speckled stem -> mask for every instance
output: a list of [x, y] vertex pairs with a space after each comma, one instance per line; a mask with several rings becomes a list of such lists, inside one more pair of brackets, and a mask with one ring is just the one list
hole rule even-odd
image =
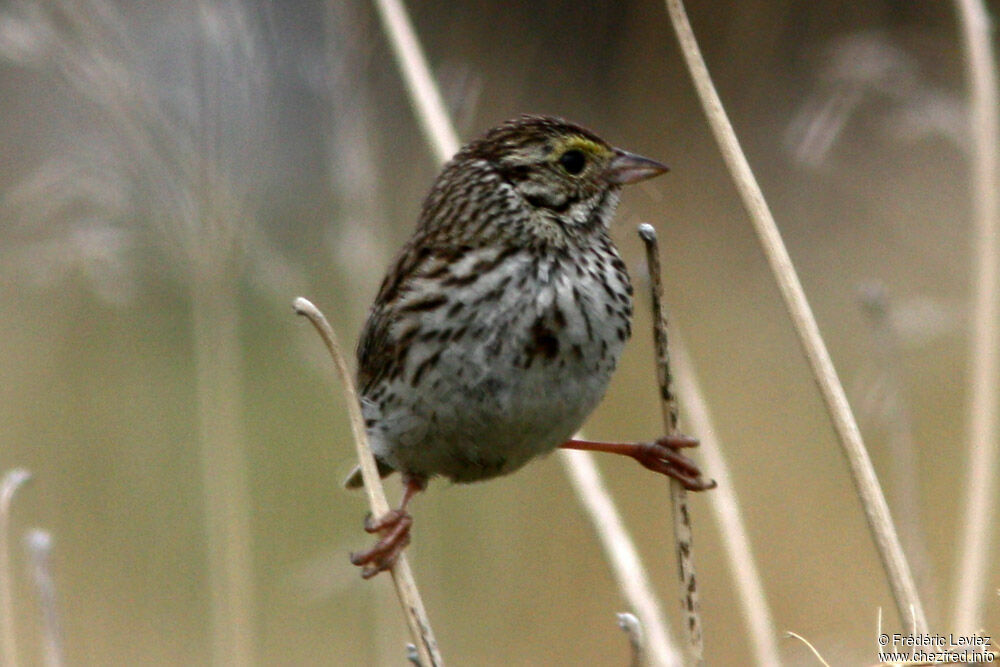
[[[678, 558], [682, 611], [684, 615], [684, 628], [687, 635], [693, 661], [699, 665], [704, 663], [704, 648], [698, 591], [694, 565], [692, 528], [690, 518], [687, 492], [678, 480], [670, 479], [670, 490], [676, 550]], [[679, 435], [678, 424], [678, 407], [676, 398], [672, 392], [672, 380], [668, 345], [667, 322], [662, 303], [663, 290], [657, 236], [654, 228], [648, 224], [641, 224], [637, 230], [645, 246], [650, 282], [654, 342], [657, 376], [666, 435], [671, 436]]]

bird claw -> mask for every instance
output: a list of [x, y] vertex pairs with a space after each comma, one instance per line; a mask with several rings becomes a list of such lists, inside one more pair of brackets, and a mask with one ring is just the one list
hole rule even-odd
[[[371, 534], [377, 533], [385, 529], [395, 525], [409, 516], [404, 510], [396, 509], [390, 510], [376, 521], [370, 511], [364, 519], [364, 530]], [[411, 523], [413, 518], [410, 518]]]
[[698, 465], [692, 460], [683, 454], [679, 450], [698, 446], [699, 442], [697, 439], [681, 435], [663, 437], [653, 442], [641, 443], [635, 457], [638, 462], [646, 468], [666, 475], [676, 480], [688, 491], [703, 491], [715, 488], [718, 483], [712, 479], [704, 479]]
[[413, 521], [411, 514], [401, 510], [392, 510], [375, 521], [370, 513], [365, 519], [364, 528], [368, 533], [378, 533], [382, 536], [374, 546], [364, 551], [351, 553], [350, 560], [353, 565], [362, 567], [361, 577], [368, 580], [381, 572], [392, 568], [405, 547], [410, 543], [410, 531]]

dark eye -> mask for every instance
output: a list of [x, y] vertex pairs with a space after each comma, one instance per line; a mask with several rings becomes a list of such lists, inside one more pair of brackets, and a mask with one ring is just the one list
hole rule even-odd
[[565, 152], [560, 156], [559, 161], [560, 165], [564, 168], [566, 172], [572, 175], [578, 175], [583, 171], [586, 165], [586, 157], [582, 151], [576, 149], [572, 149]]

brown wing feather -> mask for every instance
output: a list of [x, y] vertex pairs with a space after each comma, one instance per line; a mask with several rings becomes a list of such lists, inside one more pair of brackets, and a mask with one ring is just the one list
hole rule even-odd
[[411, 341], [404, 341], [400, 335], [394, 335], [393, 328], [404, 308], [402, 304], [414, 281], [421, 278], [444, 278], [451, 274], [450, 266], [473, 248], [464, 244], [450, 244], [430, 245], [427, 239], [418, 237], [404, 247], [383, 282], [360, 337], [357, 350], [358, 368], [358, 387], [362, 396], [369, 394], [387, 375], [391, 375], [404, 360], [404, 348]]
[[390, 364], [397, 355], [396, 342], [390, 339], [396, 305], [406, 290], [406, 285], [419, 263], [418, 255], [424, 253], [416, 251], [414, 244], [408, 244], [401, 252], [383, 281], [360, 337], [357, 352], [358, 367], [357, 380], [359, 391], [362, 396], [367, 395], [391, 369]]
[[[470, 147], [466, 147], [446, 165], [423, 203], [415, 234], [400, 252], [382, 284], [360, 338], [357, 351], [359, 392], [364, 396], [377, 387], [382, 379], [396, 371], [406, 353], [399, 341], [393, 338], [393, 327], [399, 316], [400, 303], [416, 279], [438, 277], [448, 273], [448, 268], [473, 247], [469, 243], [481, 246], [491, 241], [483, 234], [468, 236], [468, 229], [476, 227], [477, 212], [468, 210], [468, 203], [477, 199], [476, 191], [496, 186], [483, 185], [487, 180], [483, 175], [495, 169], [487, 160], [480, 160], [474, 167], [469, 161]], [[462, 172], [463, 178], [454, 177], [453, 172]]]

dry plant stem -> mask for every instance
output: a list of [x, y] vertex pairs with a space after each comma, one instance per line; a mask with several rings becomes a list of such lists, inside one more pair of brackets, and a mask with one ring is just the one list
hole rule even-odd
[[[641, 621], [647, 637], [647, 653], [654, 664], [667, 666], [680, 665], [681, 661], [670, 635], [663, 614], [635, 548], [610, 495], [602, 484], [593, 455], [584, 451], [559, 449], [558, 455], [581, 504], [590, 517], [607, 555], [617, 582], [628, 604]], [[415, 113], [424, 129], [425, 136], [438, 161], [443, 164], [460, 149], [459, 141], [403, 4], [397, 0], [376, 0], [376, 5], [401, 70], [407, 83]]]
[[558, 449], [558, 455], [577, 498], [591, 520], [623, 596], [645, 631], [647, 656], [653, 665], [675, 667], [684, 664], [674, 645], [664, 615], [636, 549], [613, 500], [602, 480], [593, 455], [588, 452], [578, 450]]
[[718, 487], [705, 496], [719, 526], [724, 552], [728, 560], [735, 583], [735, 593], [748, 628], [748, 638], [757, 665], [779, 665], [781, 661], [776, 640], [778, 635], [747, 534], [731, 474], [717, 438], [712, 418], [682, 338], [675, 332], [671, 339], [672, 347], [671, 358], [678, 394], [685, 397], [685, 420], [700, 441], [699, 452], [705, 468], [718, 483]]
[[17, 492], [23, 484], [30, 480], [31, 474], [27, 469], [16, 468], [8, 471], [0, 482], [0, 623], [2, 664], [6, 667], [14, 667], [18, 664], [13, 599], [13, 569], [11, 563], [10, 540], [10, 517], [12, 503]]
[[992, 26], [984, 3], [980, 0], [955, 0], [965, 53], [969, 94], [972, 163], [973, 229], [973, 303], [970, 332], [971, 396], [968, 405], [967, 428], [967, 481], [963, 508], [958, 523], [962, 527], [955, 581], [955, 591], [952, 630], [969, 633], [980, 627], [985, 599], [992, 589], [989, 585], [990, 549], [994, 533], [998, 447], [998, 430], [1000, 350], [1000, 232], [998, 228], [998, 163], [1000, 147], [1000, 124], [996, 65], [992, 50]]
[[814, 646], [810, 642], [800, 635], [791, 631], [787, 631], [788, 637], [797, 639], [807, 647], [824, 667], [830, 667], [829, 663], [828, 663]]
[[[702, 626], [693, 553], [693, 539], [687, 492], [677, 480], [669, 479], [676, 550], [678, 558], [682, 608], [685, 628], [692, 657], [696, 664], [704, 664], [704, 650]], [[662, 302], [663, 290], [657, 236], [654, 228], [648, 224], [641, 224], [637, 230], [645, 246], [650, 282], [654, 346], [658, 384], [660, 389], [661, 407], [667, 436], [679, 436], [677, 402], [671, 387], [671, 372], [668, 343], [667, 323]]]
[[642, 667], [645, 663], [644, 635], [641, 623], [633, 613], [617, 613], [619, 627], [627, 634], [631, 651], [630, 656], [630, 667]]
[[56, 593], [51, 568], [52, 537], [46, 530], [34, 529], [25, 537], [25, 546], [28, 556], [32, 579], [36, 589], [42, 614], [42, 633], [44, 649], [44, 664], [48, 667], [58, 667], [64, 664], [62, 631], [56, 604]]
[[416, 114], [429, 145], [433, 147], [440, 162], [446, 162], [459, 148], [459, 141], [439, 90], [428, 66], [421, 47], [404, 6], [399, 0], [376, 0], [375, 4], [407, 86]]
[[688, 20], [681, 0], [665, 0], [683, 54], [714, 136], [753, 224], [780, 289], [782, 296], [831, 417], [843, 451], [848, 461], [854, 482], [891, 587], [900, 620], [914, 619], [918, 631], [925, 632], [927, 628], [926, 618], [910, 568], [906, 560], [887, 505], [845, 394], [776, 224], [744, 155], [712, 82]]
[[[390, 509], [377, 469], [374, 457], [368, 445], [366, 430], [352, 376], [335, 334], [321, 311], [306, 299], [298, 297], [293, 304], [295, 312], [308, 318], [324, 341], [343, 383], [350, 420], [365, 489], [373, 517], [384, 516]], [[415, 643], [421, 664], [425, 667], [441, 667], [443, 662], [426, 612], [404, 551], [390, 571], [412, 638]]]

